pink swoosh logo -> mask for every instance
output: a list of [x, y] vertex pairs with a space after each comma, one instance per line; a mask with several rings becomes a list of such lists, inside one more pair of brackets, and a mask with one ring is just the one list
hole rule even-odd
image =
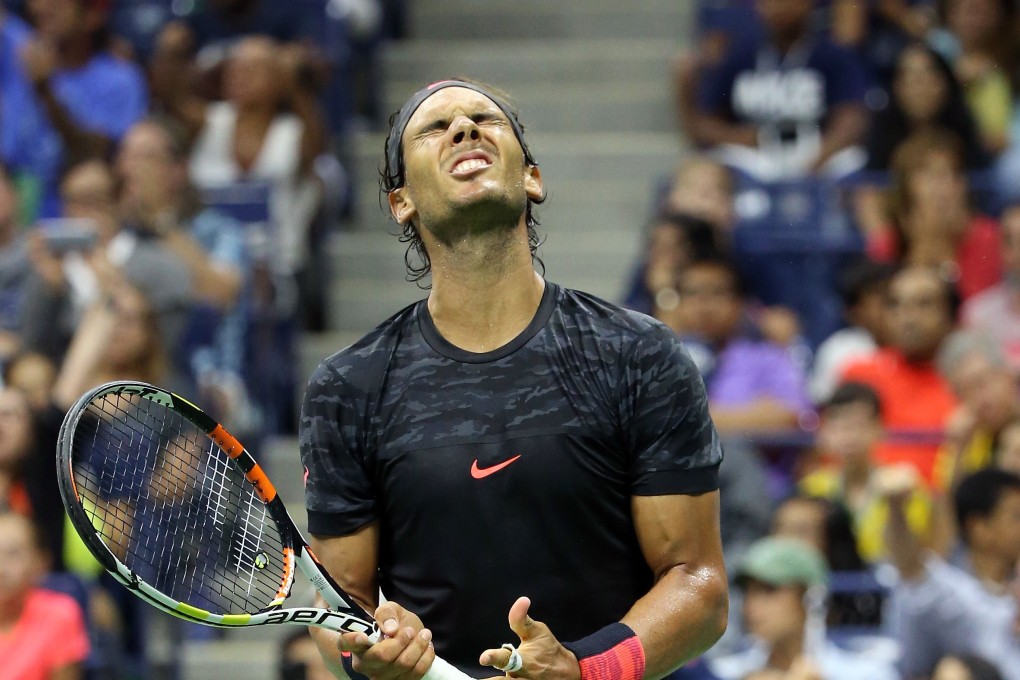
[[522, 455], [517, 455], [501, 463], [484, 468], [479, 468], [477, 458], [473, 461], [470, 472], [472, 477], [475, 479], [482, 479], [491, 475], [505, 468], [520, 458]]
[[310, 472], [308, 467], [304, 466], [303, 482], [305, 487], [307, 487], [307, 483], [309, 475]]

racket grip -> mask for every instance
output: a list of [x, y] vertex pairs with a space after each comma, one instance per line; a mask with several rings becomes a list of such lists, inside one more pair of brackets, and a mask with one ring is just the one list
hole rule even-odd
[[421, 680], [475, 680], [449, 663], [437, 656], [433, 661], [432, 665]]

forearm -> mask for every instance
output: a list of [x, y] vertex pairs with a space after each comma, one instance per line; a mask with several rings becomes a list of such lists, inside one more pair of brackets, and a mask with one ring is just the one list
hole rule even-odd
[[835, 154], [849, 147], [859, 144], [867, 131], [868, 118], [866, 112], [862, 106], [848, 104], [841, 106], [834, 112], [830, 121], [823, 133], [818, 157], [814, 166], [819, 167], [823, 165]]
[[710, 404], [711, 415], [717, 429], [721, 433], [739, 433], [751, 431], [772, 431], [788, 429], [796, 425], [798, 416], [797, 412], [776, 400], [768, 398], [761, 398], [741, 406], [721, 406], [717, 404]]
[[645, 655], [645, 678], [663, 677], [711, 647], [721, 636], [727, 627], [728, 597], [726, 575], [721, 569], [678, 565], [664, 574], [650, 591], [635, 604], [622, 620], [635, 632], [641, 642]]
[[733, 144], [752, 147], [757, 147], [758, 143], [757, 131], [754, 127], [730, 123], [719, 117], [699, 112], [690, 114], [690, 133], [693, 141], [702, 145], [713, 146], [724, 144]]
[[67, 410], [86, 388], [91, 387], [87, 383], [95, 371], [103, 352], [109, 341], [116, 321], [111, 310], [107, 309], [106, 301], [101, 301], [87, 311], [75, 334], [61, 368], [53, 389], [53, 399], [57, 406]]
[[44, 80], [35, 84], [35, 91], [43, 103], [51, 122], [63, 141], [68, 155], [67, 164], [72, 165], [77, 162], [95, 157], [104, 157], [112, 146], [112, 140], [101, 134], [93, 132], [79, 126], [56, 97], [48, 81]]
[[889, 515], [885, 533], [886, 549], [890, 559], [899, 572], [902, 579], [907, 581], [916, 580], [921, 576], [924, 570], [924, 550], [919, 541], [910, 528], [905, 511], [906, 499], [892, 499], [888, 501]]

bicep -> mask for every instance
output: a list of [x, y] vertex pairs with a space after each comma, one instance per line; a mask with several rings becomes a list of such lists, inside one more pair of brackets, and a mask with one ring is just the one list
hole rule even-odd
[[713, 491], [695, 495], [634, 496], [632, 500], [632, 507], [635, 529], [644, 558], [654, 573], [657, 580], [674, 567], [681, 567], [690, 572], [703, 570], [724, 571], [719, 518], [719, 491]]
[[340, 586], [370, 613], [374, 612], [378, 604], [378, 581], [377, 574], [378, 560], [379, 526], [378, 522], [372, 522], [345, 536], [313, 536], [310, 541], [313, 552], [327, 571]]

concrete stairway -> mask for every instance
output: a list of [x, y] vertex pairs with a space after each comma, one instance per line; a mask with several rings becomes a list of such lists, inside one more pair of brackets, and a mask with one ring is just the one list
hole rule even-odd
[[[670, 0], [410, 0], [411, 36], [423, 36], [390, 46], [384, 58], [384, 102], [392, 111], [424, 83], [452, 76], [467, 76], [494, 84], [512, 94], [527, 127], [529, 143], [542, 169], [549, 197], [539, 209], [540, 233], [548, 239], [539, 252], [550, 280], [613, 300], [620, 299], [628, 273], [642, 246], [653, 183], [677, 164], [682, 147], [673, 119], [668, 66], [669, 56], [688, 39], [693, 2]], [[302, 342], [302, 381], [322, 358], [347, 344], [402, 307], [426, 294], [404, 279], [403, 248], [379, 204], [377, 185], [384, 135], [366, 133], [354, 140], [354, 176], [358, 184], [356, 221], [329, 241], [332, 275], [329, 332], [308, 336]], [[182, 656], [183, 680], [275, 679], [277, 644], [283, 630], [262, 629], [232, 633], [217, 642], [187, 643]], [[283, 439], [272, 442], [261, 454], [300, 526], [305, 519], [296, 441]]]

